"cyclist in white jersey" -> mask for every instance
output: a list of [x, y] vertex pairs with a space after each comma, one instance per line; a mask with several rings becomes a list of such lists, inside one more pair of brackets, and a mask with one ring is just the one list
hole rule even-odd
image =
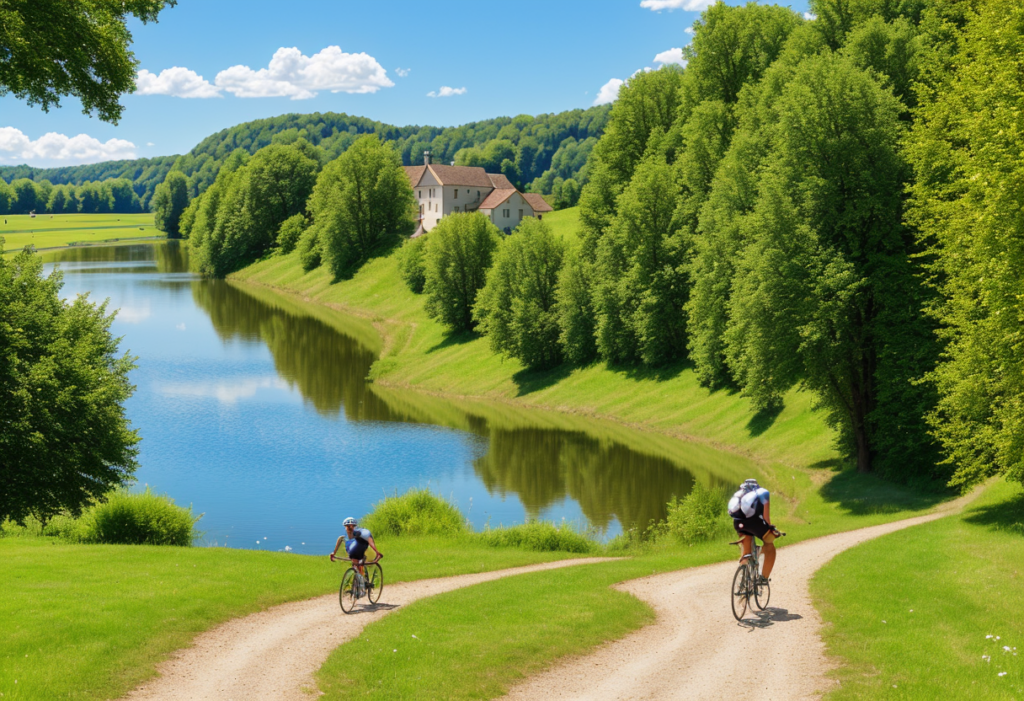
[[347, 555], [361, 575], [365, 575], [365, 569], [363, 565], [367, 548], [372, 549], [379, 559], [383, 557], [382, 553], [378, 550], [370, 531], [364, 528], [359, 528], [355, 518], [349, 517], [343, 523], [346, 533], [337, 539], [336, 546], [330, 557], [332, 563], [336, 558], [337, 551], [344, 545]]
[[734, 528], [741, 537], [741, 562], [752, 553], [753, 536], [763, 539], [764, 562], [761, 575], [764, 580], [768, 579], [772, 571], [776, 557], [776, 548], [773, 542], [779, 533], [770, 520], [770, 492], [759, 485], [756, 480], [747, 479], [729, 501], [728, 510], [734, 521]]

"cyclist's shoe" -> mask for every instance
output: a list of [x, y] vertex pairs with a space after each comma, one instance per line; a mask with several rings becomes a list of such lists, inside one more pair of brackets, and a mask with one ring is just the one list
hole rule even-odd
[[770, 579], [765, 577], [762, 575], [758, 575], [758, 584], [761, 585], [765, 585], [769, 583]]

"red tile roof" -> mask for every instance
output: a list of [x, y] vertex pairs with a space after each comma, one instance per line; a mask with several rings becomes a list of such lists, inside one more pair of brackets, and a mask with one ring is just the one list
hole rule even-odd
[[491, 181], [492, 185], [495, 189], [515, 189], [515, 186], [509, 181], [505, 175], [499, 174], [487, 173], [488, 177]]
[[482, 167], [450, 166], [432, 164], [427, 166], [442, 185], [452, 185], [478, 187], [493, 187], [491, 179]]
[[509, 189], [495, 189], [479, 204], [479, 209], [493, 209], [505, 201], [513, 194], [517, 192], [514, 188]]
[[543, 198], [540, 194], [534, 193], [523, 193], [522, 196], [531, 206], [535, 213], [544, 213], [553, 211], [553, 209]]
[[426, 168], [423, 164], [418, 166], [403, 166], [403, 169], [409, 178], [412, 187], [416, 187], [418, 184]]

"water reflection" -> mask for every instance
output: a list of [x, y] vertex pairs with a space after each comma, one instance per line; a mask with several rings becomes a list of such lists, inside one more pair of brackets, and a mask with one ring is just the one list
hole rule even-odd
[[621, 526], [640, 525], [664, 518], [669, 499], [689, 493], [696, 478], [713, 485], [750, 462], [704, 448], [586, 420], [505, 406], [445, 400], [374, 385], [365, 380], [381, 346], [370, 324], [257, 287], [199, 278], [188, 272], [187, 246], [172, 242], [165, 244], [75, 248], [46, 255], [76, 278], [80, 291], [94, 290], [97, 297], [112, 296], [127, 344], [141, 359], [135, 380], [141, 389], [128, 407], [143, 436], [140, 476], [208, 514], [204, 522], [216, 540], [269, 530], [303, 541], [318, 539], [336, 519], [339, 501], [347, 513], [364, 513], [382, 493], [427, 483], [454, 496], [476, 525], [536, 518], [583, 517], [591, 525], [613, 536]]

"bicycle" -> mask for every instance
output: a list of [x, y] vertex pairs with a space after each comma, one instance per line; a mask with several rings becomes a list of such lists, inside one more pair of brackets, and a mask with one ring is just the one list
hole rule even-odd
[[[342, 611], [347, 614], [351, 612], [359, 598], [366, 596], [371, 604], [376, 604], [379, 600], [384, 583], [383, 571], [379, 563], [380, 557], [371, 562], [361, 561], [366, 573], [364, 577], [353, 563], [343, 575], [339, 591], [339, 600]], [[339, 561], [343, 558], [335, 558]]]
[[[731, 597], [732, 609], [734, 616], [738, 621], [742, 620], [753, 596], [755, 606], [762, 611], [767, 608], [770, 598], [770, 585], [767, 580], [763, 581], [759, 575], [761, 547], [757, 543], [755, 536], [752, 543], [752, 553], [744, 559], [737, 569], [732, 582]], [[743, 539], [728, 543], [730, 545], [739, 545]], [[783, 532], [775, 531], [777, 537], [786, 536]]]

